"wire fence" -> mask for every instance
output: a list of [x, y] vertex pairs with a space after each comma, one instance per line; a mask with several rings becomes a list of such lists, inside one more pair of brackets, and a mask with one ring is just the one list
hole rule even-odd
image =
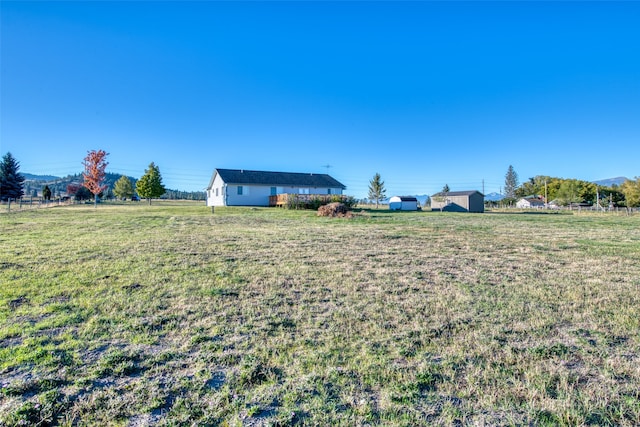
[[19, 211], [48, 208], [52, 207], [72, 205], [78, 203], [74, 199], [66, 197], [49, 200], [45, 200], [41, 198], [31, 197], [14, 200], [4, 201], [0, 202], [0, 213], [4, 212]]
[[503, 206], [498, 205], [494, 206], [486, 206], [486, 211], [521, 212], [561, 212], [566, 213], [570, 212], [579, 213], [605, 213], [624, 215], [628, 215], [640, 213], [640, 208], [636, 207], [621, 207], [615, 206], [611, 207], [595, 206], [539, 206], [526, 208], [514, 206]]

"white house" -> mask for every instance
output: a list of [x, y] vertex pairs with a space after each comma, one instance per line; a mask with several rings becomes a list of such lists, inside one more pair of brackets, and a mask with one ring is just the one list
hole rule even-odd
[[341, 195], [347, 187], [327, 174], [258, 171], [239, 169], [222, 169], [218, 168], [214, 171], [206, 191], [207, 197], [207, 206], [270, 206], [270, 199], [273, 200], [273, 196], [284, 194], [317, 195]]
[[392, 196], [389, 201], [389, 206], [390, 210], [395, 210], [414, 211], [418, 210], [418, 202], [417, 198], [408, 196]]
[[538, 198], [532, 197], [528, 197], [530, 198], [523, 198], [519, 200], [516, 204], [517, 209], [518, 208], [541, 208], [545, 206], [545, 205], [544, 201]]

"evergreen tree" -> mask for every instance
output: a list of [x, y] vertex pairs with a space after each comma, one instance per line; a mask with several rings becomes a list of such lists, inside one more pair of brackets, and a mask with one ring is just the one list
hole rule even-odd
[[376, 209], [377, 209], [381, 200], [385, 198], [386, 188], [385, 190], [384, 184], [379, 173], [376, 173], [372, 179], [369, 184], [369, 194], [368, 196], [370, 200], [375, 200], [376, 204]]
[[49, 200], [51, 199], [52, 193], [48, 185], [45, 185], [45, 186], [42, 191], [43, 199], [48, 201]]
[[116, 181], [114, 187], [113, 192], [116, 197], [123, 199], [131, 198], [133, 196], [134, 192], [133, 186], [130, 179], [123, 175]]
[[442, 193], [449, 193], [450, 191], [450, 189], [448, 185], [449, 184], [445, 184], [442, 190]]
[[76, 201], [80, 201], [89, 200], [93, 197], [95, 200], [95, 196], [90, 190], [83, 186], [79, 186], [77, 191], [75, 193], [74, 198]]
[[508, 170], [505, 176], [505, 180], [504, 195], [506, 199], [514, 200], [516, 197], [516, 191], [518, 187], [518, 177], [512, 165], [509, 165]]
[[151, 204], [151, 199], [162, 196], [166, 191], [162, 183], [162, 179], [159, 168], [152, 161], [145, 173], [136, 183], [136, 190], [140, 197], [147, 199], [149, 204]]
[[12, 199], [20, 199], [23, 195], [23, 184], [25, 179], [19, 172], [19, 163], [8, 151], [7, 153], [0, 162], [0, 200], [5, 201]]

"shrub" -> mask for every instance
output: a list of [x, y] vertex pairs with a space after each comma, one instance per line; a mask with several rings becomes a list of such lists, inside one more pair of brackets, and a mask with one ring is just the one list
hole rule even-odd
[[309, 209], [316, 210], [320, 208], [323, 204], [327, 203], [326, 200], [321, 197], [317, 196], [313, 197], [309, 200], [308, 205]]
[[288, 209], [303, 209], [304, 207], [304, 201], [300, 200], [298, 196], [294, 194], [291, 194], [287, 196], [286, 207]]

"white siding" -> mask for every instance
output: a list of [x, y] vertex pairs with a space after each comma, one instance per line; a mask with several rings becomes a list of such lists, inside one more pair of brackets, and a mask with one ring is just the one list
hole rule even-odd
[[269, 197], [271, 193], [271, 186], [264, 186], [242, 185], [243, 190], [241, 195], [238, 194], [238, 185], [228, 185], [227, 190], [228, 194], [226, 200], [226, 206], [268, 206], [269, 202]]
[[[242, 194], [238, 195], [238, 185], [224, 183], [220, 176], [216, 173], [207, 191], [207, 206], [268, 206], [271, 193], [272, 185], [242, 185]], [[329, 194], [342, 195], [342, 188], [312, 187], [288, 186], [290, 187], [276, 187], [277, 194], [320, 194], [325, 195]]]
[[414, 211], [418, 209], [417, 205], [417, 201], [404, 201], [398, 196], [394, 196], [390, 198], [389, 205], [390, 210], [395, 210]]
[[225, 206], [225, 184], [217, 173], [207, 191], [207, 206]]

